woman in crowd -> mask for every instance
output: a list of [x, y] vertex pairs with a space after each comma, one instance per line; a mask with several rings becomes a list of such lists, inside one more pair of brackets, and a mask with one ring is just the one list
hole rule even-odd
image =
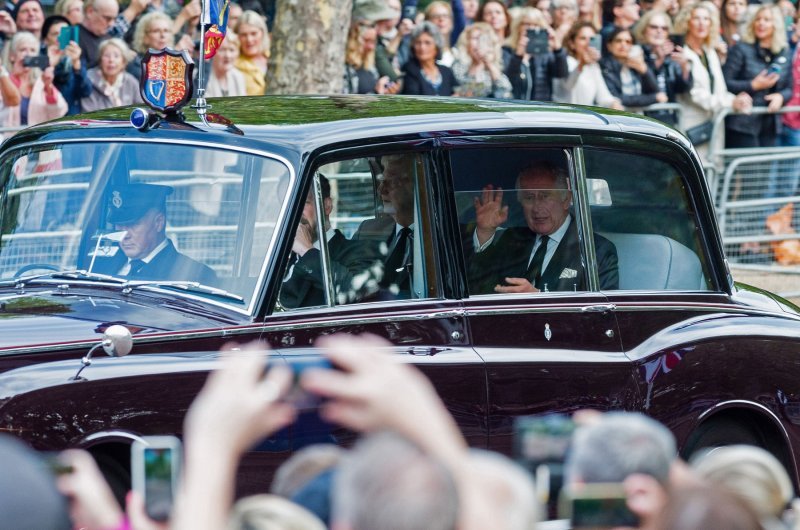
[[139, 90], [139, 81], [124, 69], [134, 54], [120, 38], [113, 38], [102, 42], [99, 47], [100, 59], [99, 65], [89, 70], [88, 75], [93, 87], [91, 94], [81, 100], [81, 104], [83, 112], [134, 104], [141, 101]]
[[[715, 47], [716, 42], [720, 37], [718, 11], [712, 2], [704, 0], [687, 5], [679, 14], [676, 20], [676, 31], [685, 35], [685, 44], [683, 51], [690, 63], [693, 83], [691, 90], [678, 96], [678, 102], [682, 104], [681, 127], [693, 142], [703, 160], [708, 164], [709, 143], [714, 116], [725, 108], [745, 111], [750, 108], [753, 99], [745, 92], [735, 96], [729, 92]], [[718, 133], [714, 139], [716, 150], [722, 147], [722, 136]]]
[[62, 28], [70, 25], [68, 19], [59, 15], [53, 15], [46, 18], [42, 28], [43, 41], [46, 48], [50, 63], [54, 70], [54, 78], [53, 83], [65, 99], [68, 105], [68, 115], [80, 113], [80, 102], [81, 98], [88, 96], [91, 91], [91, 86], [84, 63], [81, 59], [81, 49], [76, 41], [71, 41], [66, 47], [62, 49], [59, 42], [59, 36]]
[[566, 47], [569, 51], [568, 62], [569, 76], [565, 79], [556, 79], [554, 83], [554, 100], [560, 102], [584, 105], [601, 106], [623, 110], [622, 103], [609, 92], [599, 66], [600, 54], [599, 50], [591, 46], [592, 38], [598, 34], [594, 25], [590, 22], [580, 21], [573, 26], [566, 37]]
[[435, 0], [429, 4], [424, 13], [425, 20], [429, 21], [436, 25], [442, 37], [444, 47], [441, 51], [439, 62], [449, 67], [453, 65], [454, 57], [451, 48], [451, 37], [453, 30], [453, 12], [450, 3], [440, 0]]
[[[549, 28], [541, 12], [534, 8], [523, 8], [514, 22], [509, 40], [512, 51], [505, 73], [512, 85], [512, 94], [515, 99], [549, 101], [553, 100], [552, 93], [553, 79], [566, 79], [568, 72], [567, 54], [562, 45], [560, 35]], [[547, 34], [548, 42], [548, 49], [543, 53], [530, 54], [528, 48], [529, 40], [527, 34], [528, 29], [542, 31], [542, 39]]]
[[[16, 33], [7, 46], [7, 59], [5, 68], [0, 71], [0, 92], [3, 98], [3, 106], [0, 110], [0, 123], [8, 128], [24, 125], [32, 125], [63, 116], [69, 111], [67, 103], [54, 84], [54, 71], [52, 65], [43, 69], [23, 64], [26, 58], [39, 56], [40, 50], [40, 42], [36, 36], [29, 32], [21, 31]], [[18, 95], [16, 98], [9, 81], [18, 89]]]
[[487, 23], [495, 33], [497, 38], [501, 43], [505, 41], [510, 34], [511, 18], [505, 4], [500, 0], [487, 0], [481, 7], [479, 11], [477, 21]]
[[58, 0], [54, 8], [54, 14], [62, 16], [68, 20], [70, 25], [76, 25], [83, 22], [84, 11], [83, 0]]
[[150, 49], [160, 50], [165, 48], [174, 46], [179, 50], [186, 50], [190, 52], [195, 48], [189, 35], [183, 35], [180, 42], [175, 46], [172, 25], [172, 19], [164, 13], [159, 11], [155, 11], [142, 16], [136, 26], [133, 36], [132, 48], [136, 52], [136, 56], [130, 61], [127, 67], [127, 71], [136, 78], [140, 78], [142, 66], [142, 59], [145, 53]]
[[[766, 106], [771, 113], [777, 112], [792, 95], [792, 72], [785, 28], [782, 15], [778, 7], [770, 4], [764, 4], [756, 10], [743, 35], [740, 43], [730, 49], [727, 60], [723, 66], [723, 72], [727, 86], [732, 92], [746, 92], [752, 97], [753, 106]], [[780, 129], [781, 117], [776, 114], [761, 114], [759, 115], [739, 115], [726, 117], [726, 147], [766, 147], [775, 146]]]
[[399, 88], [398, 84], [390, 82], [388, 76], [379, 77], [375, 64], [375, 55], [377, 40], [377, 31], [374, 25], [358, 22], [351, 25], [346, 46], [344, 89], [345, 93], [361, 94], [376, 93], [382, 94], [387, 93], [396, 93]]
[[[552, 27], [556, 37], [559, 42], [563, 42], [566, 35], [577, 20], [578, 16], [578, 8], [576, 0], [553, 0], [550, 8], [551, 20], [550, 26]], [[512, 24], [512, 34], [513, 32], [513, 22]]]
[[448, 67], [437, 63], [437, 58], [440, 50], [443, 45], [443, 39], [436, 26], [430, 22], [424, 21], [415, 27], [411, 34], [411, 58], [405, 65], [403, 69], [405, 76], [403, 80], [402, 93], [413, 95], [435, 95], [448, 96], [453, 95], [454, 89], [457, 84], [456, 78], [452, 70]]
[[578, 0], [578, 20], [591, 23], [596, 28], [600, 28], [602, 25], [602, 10], [600, 6], [602, 4], [597, 0]]
[[467, 97], [483, 97], [506, 98], [511, 97], [511, 84], [503, 71], [501, 42], [496, 31], [488, 23], [477, 22], [465, 29], [459, 38], [456, 61], [452, 65], [459, 87], [455, 95]]
[[209, 97], [242, 96], [246, 95], [245, 80], [241, 72], [235, 68], [235, 62], [239, 55], [240, 43], [237, 35], [232, 32], [227, 34], [220, 47], [212, 60], [205, 95]]
[[[771, 179], [770, 186], [767, 191], [767, 197], [792, 196], [799, 192], [800, 188], [800, 159], [784, 161], [779, 178]], [[793, 112], [783, 114], [781, 131], [778, 141], [779, 145], [785, 147], [800, 147], [800, 113]], [[791, 67], [793, 88], [791, 99], [786, 102], [785, 106], [800, 106], [800, 46], [795, 46]], [[798, 29], [800, 25], [796, 19], [794, 36], [798, 36]]]
[[264, 19], [254, 11], [247, 10], [242, 13], [236, 31], [240, 41], [240, 56], [237, 60], [236, 66], [245, 76], [247, 95], [264, 95], [266, 90], [266, 75], [268, 66], [269, 50], [269, 36]]
[[[672, 31], [671, 19], [665, 12], [653, 9], [644, 14], [634, 29], [634, 36], [642, 45], [646, 62], [649, 68], [655, 75], [659, 91], [667, 94], [668, 102], [673, 103], [677, 101], [677, 95], [688, 91], [691, 86], [691, 70], [688, 60], [669, 38]], [[670, 111], [664, 110], [645, 113], [647, 115], [674, 126], [678, 125], [678, 115]]]
[[607, 46], [608, 54], [601, 59], [600, 63], [604, 79], [609, 90], [626, 107], [644, 107], [656, 103], [667, 103], [667, 96], [665, 92], [659, 91], [654, 73], [648, 68], [642, 48], [634, 44], [633, 34], [630, 30], [617, 27], [609, 34]]
[[720, 17], [721, 33], [723, 40], [728, 47], [732, 47], [739, 42], [747, 24], [748, 6], [747, 0], [723, 0]]

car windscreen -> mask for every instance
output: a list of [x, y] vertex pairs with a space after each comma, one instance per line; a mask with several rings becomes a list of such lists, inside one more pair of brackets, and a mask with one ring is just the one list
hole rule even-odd
[[69, 271], [86, 271], [81, 279], [96, 280], [103, 276], [141, 286], [171, 288], [243, 309], [250, 308], [284, 204], [292, 173], [282, 160], [246, 152], [191, 145], [146, 143], [87, 142], [48, 145], [12, 151], [5, 160], [0, 161], [2, 198], [0, 205], [0, 280], [55, 275]]

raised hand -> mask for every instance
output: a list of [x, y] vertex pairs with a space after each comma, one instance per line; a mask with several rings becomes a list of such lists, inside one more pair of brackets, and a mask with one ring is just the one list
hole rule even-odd
[[506, 222], [508, 218], [508, 206], [502, 206], [503, 196], [503, 191], [501, 187], [495, 188], [490, 184], [483, 188], [481, 196], [473, 199], [476, 215], [476, 232], [480, 243], [482, 244], [492, 237], [499, 226]]

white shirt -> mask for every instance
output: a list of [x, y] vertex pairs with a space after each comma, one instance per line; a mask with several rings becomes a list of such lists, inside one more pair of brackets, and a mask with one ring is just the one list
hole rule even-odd
[[[141, 259], [145, 264], [149, 263], [160, 252], [167, 246], [167, 239], [165, 238], [162, 242], [153, 249], [148, 255]], [[129, 260], [123, 266], [118, 273], [118, 275], [125, 276], [130, 272], [131, 266], [131, 259], [127, 259]]]

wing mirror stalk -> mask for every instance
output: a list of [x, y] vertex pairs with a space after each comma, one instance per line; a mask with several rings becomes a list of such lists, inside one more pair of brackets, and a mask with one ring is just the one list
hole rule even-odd
[[74, 376], [70, 380], [76, 381], [81, 379], [80, 376], [81, 372], [92, 363], [92, 355], [97, 349], [102, 347], [106, 354], [112, 357], [122, 357], [130, 353], [132, 346], [132, 336], [129, 330], [125, 326], [119, 325], [112, 325], [107, 328], [100, 343], [94, 345], [82, 359], [82, 365]]

